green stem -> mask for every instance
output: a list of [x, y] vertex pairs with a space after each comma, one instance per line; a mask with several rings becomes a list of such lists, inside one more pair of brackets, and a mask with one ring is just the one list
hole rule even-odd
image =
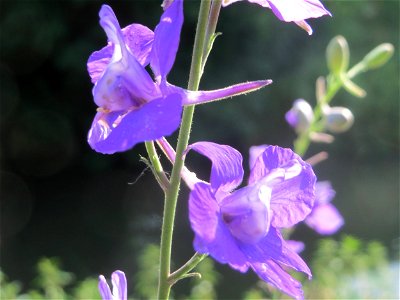
[[164, 172], [164, 171], [158, 156], [153, 141], [146, 141], [145, 144], [149, 159], [152, 165], [153, 171], [154, 174], [159, 184], [164, 191], [168, 189], [170, 184], [168, 179]]
[[207, 257], [207, 254], [201, 254], [197, 252], [196, 252], [189, 261], [187, 261], [184, 265], [174, 272], [169, 276], [169, 283], [170, 281], [172, 285], [181, 279], [185, 278], [185, 275], [193, 269], [206, 257]]
[[[165, 202], [161, 237], [159, 285], [158, 290], [158, 299], [168, 299], [170, 294], [171, 284], [168, 279], [170, 274], [171, 251], [172, 245], [173, 230], [177, 200], [180, 186], [180, 176], [184, 161], [183, 152], [187, 147], [189, 139], [194, 111], [194, 106], [189, 106], [184, 108], [181, 125], [178, 138], [176, 153], [176, 159], [172, 171], [170, 183], [170, 187], [165, 196]], [[199, 14], [194, 45], [188, 87], [191, 90], [198, 90], [201, 75], [202, 55], [202, 51], [204, 47], [208, 17], [210, 8], [210, 0], [202, 0], [200, 7]]]

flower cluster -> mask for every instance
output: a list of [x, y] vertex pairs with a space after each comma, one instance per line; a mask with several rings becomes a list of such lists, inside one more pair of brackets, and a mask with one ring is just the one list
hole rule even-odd
[[[291, 150], [273, 146], [252, 147], [250, 156], [251, 170], [247, 186], [239, 188], [243, 178], [242, 155], [232, 147], [208, 142], [197, 142], [188, 147], [184, 155], [193, 150], [207, 157], [212, 162], [211, 173], [209, 182], [198, 180], [195, 174], [183, 168], [182, 177], [190, 182], [189, 211], [190, 223], [195, 235], [194, 246], [197, 252], [207, 254], [241, 272], [251, 269], [262, 279], [298, 300], [303, 298], [301, 284], [287, 273], [286, 267], [305, 273], [311, 278], [311, 271], [297, 253], [302, 245], [293, 241], [284, 241], [280, 229], [291, 227], [304, 220], [312, 227], [324, 233], [339, 228], [343, 222], [337, 222], [329, 228], [320, 226], [321, 215], [333, 217], [333, 209], [329, 203], [332, 193], [327, 193], [322, 183], [316, 185], [316, 177], [311, 166]], [[122, 29], [111, 7], [103, 5], [99, 13], [100, 23], [108, 38], [107, 45], [89, 57], [87, 68], [93, 84], [93, 99], [98, 108], [88, 135], [88, 143], [95, 151], [106, 154], [125, 151], [141, 142], [158, 140], [173, 133], [180, 125], [183, 106], [206, 103], [254, 91], [270, 84], [272, 80], [261, 80], [242, 83], [211, 91], [192, 91], [168, 83], [167, 77], [173, 66], [178, 49], [183, 21], [183, 0], [165, 0], [163, 4], [164, 11], [154, 31], [140, 24], [131, 24]], [[282, 21], [295, 23], [311, 34], [312, 30], [305, 20], [330, 14], [318, 0], [247, 0], [271, 11]], [[99, 290], [103, 299], [126, 300], [127, 296], [126, 278], [122, 271], [115, 271], [112, 275], [112, 293], [103, 275], [99, 277]], [[306, 130], [312, 120], [312, 111], [302, 111], [307, 105], [299, 102], [287, 117], [289, 123], [300, 131]], [[240, 0], [223, 0], [222, 5], [227, 6]], [[319, 204], [313, 209], [315, 200]]]

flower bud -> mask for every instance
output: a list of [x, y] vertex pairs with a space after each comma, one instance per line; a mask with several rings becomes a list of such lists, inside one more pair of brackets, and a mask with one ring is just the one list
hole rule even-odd
[[313, 110], [309, 103], [303, 99], [297, 99], [294, 103], [292, 108], [285, 114], [286, 121], [288, 122], [290, 126], [294, 128], [297, 133], [300, 133], [306, 131], [312, 123], [314, 117]]
[[327, 47], [326, 54], [327, 62], [329, 70], [334, 74], [339, 74], [347, 70], [349, 63], [350, 52], [347, 41], [344, 37], [339, 35], [333, 38], [329, 43]]
[[394, 48], [392, 44], [388, 43], [384, 43], [379, 45], [368, 53], [363, 59], [363, 63], [365, 64], [366, 70], [378, 68], [382, 66], [392, 57], [394, 50]]
[[352, 125], [354, 122], [354, 117], [352, 113], [348, 108], [342, 107], [333, 107], [326, 109], [324, 113], [325, 114], [326, 122], [326, 128], [330, 131], [334, 133], [339, 133], [347, 131]]

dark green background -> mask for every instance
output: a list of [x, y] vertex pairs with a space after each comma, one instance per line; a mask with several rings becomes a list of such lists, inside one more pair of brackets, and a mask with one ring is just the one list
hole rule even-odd
[[[142, 144], [131, 151], [110, 156], [94, 153], [85, 141], [96, 108], [91, 95], [92, 84], [86, 71], [87, 56], [105, 45], [106, 37], [98, 23], [98, 12], [103, 1], [0, 1], [1, 166], [1, 269], [13, 280], [21, 280], [26, 284], [34, 275], [34, 264], [43, 256], [60, 257], [65, 269], [77, 274], [78, 279], [99, 274], [109, 274], [116, 269], [124, 269], [130, 278], [135, 272], [135, 256], [145, 243], [159, 241], [162, 208], [162, 193], [149, 171], [140, 176], [145, 167], [139, 160], [139, 155], [146, 155]], [[359, 100], [341, 90], [331, 104], [349, 107], [355, 115], [355, 124], [349, 132], [339, 135], [333, 145], [313, 145], [307, 156], [326, 149], [330, 155], [329, 160], [315, 167], [320, 180], [331, 180], [337, 194], [334, 202], [347, 220], [342, 231], [364, 239], [382, 241], [395, 255], [399, 226], [399, 1], [326, 1], [325, 5], [334, 16], [309, 21], [315, 30], [311, 37], [295, 25], [278, 21], [271, 12], [247, 3], [237, 3], [222, 10], [218, 30], [224, 34], [217, 39], [204, 74], [201, 89], [213, 89], [244, 81], [271, 78], [275, 83], [261, 91], [227, 101], [201, 106], [196, 109], [192, 141], [208, 140], [233, 146], [244, 154], [246, 170], [248, 148], [252, 145], [267, 143], [290, 147], [295, 136], [284, 120], [284, 114], [296, 98], [304, 98], [314, 104], [314, 83], [318, 76], [327, 74], [325, 62], [325, 47], [332, 37], [340, 33], [347, 38], [351, 51], [351, 64], [358, 62], [370, 49], [383, 42], [393, 43], [396, 48], [394, 58], [383, 68], [369, 72], [354, 80], [369, 92], [365, 99]], [[185, 1], [185, 20], [178, 56], [169, 78], [170, 83], [186, 86], [199, 1]], [[123, 27], [135, 21], [154, 29], [162, 12], [158, 1], [109, 1]], [[192, 254], [192, 234], [187, 217], [187, 189], [183, 188], [178, 209], [174, 250], [175, 262], [180, 263]], [[304, 255], [308, 260], [319, 236], [301, 224], [293, 237], [307, 241], [307, 251]], [[209, 173], [207, 162], [196, 155], [190, 155], [188, 164], [206, 180]], [[246, 278], [226, 267], [220, 267], [226, 274], [236, 279]], [[231, 287], [226, 296], [234, 297], [235, 290]], [[175, 144], [175, 135], [169, 139]]]

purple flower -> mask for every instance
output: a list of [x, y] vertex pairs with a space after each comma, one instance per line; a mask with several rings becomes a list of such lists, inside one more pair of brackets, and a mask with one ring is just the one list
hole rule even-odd
[[[108, 45], [90, 56], [87, 65], [89, 74], [94, 85], [93, 92], [94, 101], [98, 107], [97, 112], [88, 135], [88, 142], [93, 149], [104, 154], [110, 154], [127, 150], [140, 142], [158, 139], [175, 131], [179, 125], [181, 119], [182, 105], [198, 104], [217, 100], [256, 90], [272, 82], [268, 80], [263, 80], [244, 83], [213, 91], [189, 91], [167, 83], [167, 76], [173, 66], [179, 43], [180, 34], [183, 21], [183, 5], [182, 0], [175, 0], [164, 12], [154, 32], [141, 24], [133, 24], [121, 29], [115, 14], [109, 6], [103, 5], [99, 13], [100, 23], [108, 37]], [[149, 63], [155, 79], [145, 70]]]
[[199, 253], [207, 253], [221, 263], [226, 263], [235, 269], [245, 273], [249, 268], [254, 270], [260, 278], [273, 285], [285, 293], [297, 299], [303, 299], [301, 284], [289, 275], [283, 268], [289, 267], [307, 274], [311, 278], [311, 272], [306, 264], [291, 248], [282, 237], [279, 229], [292, 226], [301, 221], [310, 213], [314, 200], [314, 187], [316, 178], [310, 165], [306, 163], [296, 154], [290, 150], [274, 146], [268, 146], [256, 160], [250, 174], [248, 185], [236, 190], [243, 178], [242, 157], [238, 151], [228, 146], [205, 142], [198, 142], [188, 147], [209, 158], [212, 163], [210, 182], [199, 182], [194, 185], [189, 198], [189, 215], [192, 228], [195, 232], [194, 247]]
[[98, 286], [100, 294], [103, 300], [127, 300], [127, 285], [126, 278], [124, 272], [118, 270], [114, 272], [113, 272], [111, 277], [113, 289], [111, 293], [111, 291], [109, 286], [104, 276], [102, 275], [99, 276], [99, 284]]
[[335, 196], [335, 192], [332, 187], [330, 181], [321, 181], [316, 183], [316, 195], [315, 204], [313, 209], [310, 215], [305, 219], [305, 223], [314, 230], [318, 233], [322, 235], [328, 235], [333, 234], [339, 230], [344, 224], [344, 220], [339, 212], [330, 202], [333, 198]]
[[[327, 15], [331, 16], [330, 12], [326, 10], [320, 1], [316, 0], [247, 0], [248, 2], [255, 3], [263, 7], [271, 9], [272, 11], [279, 20], [287, 22], [295, 22], [299, 26], [305, 30], [311, 35], [313, 30], [305, 20], [311, 18], [317, 18], [322, 16]], [[223, 7], [242, 0], [223, 0]]]

